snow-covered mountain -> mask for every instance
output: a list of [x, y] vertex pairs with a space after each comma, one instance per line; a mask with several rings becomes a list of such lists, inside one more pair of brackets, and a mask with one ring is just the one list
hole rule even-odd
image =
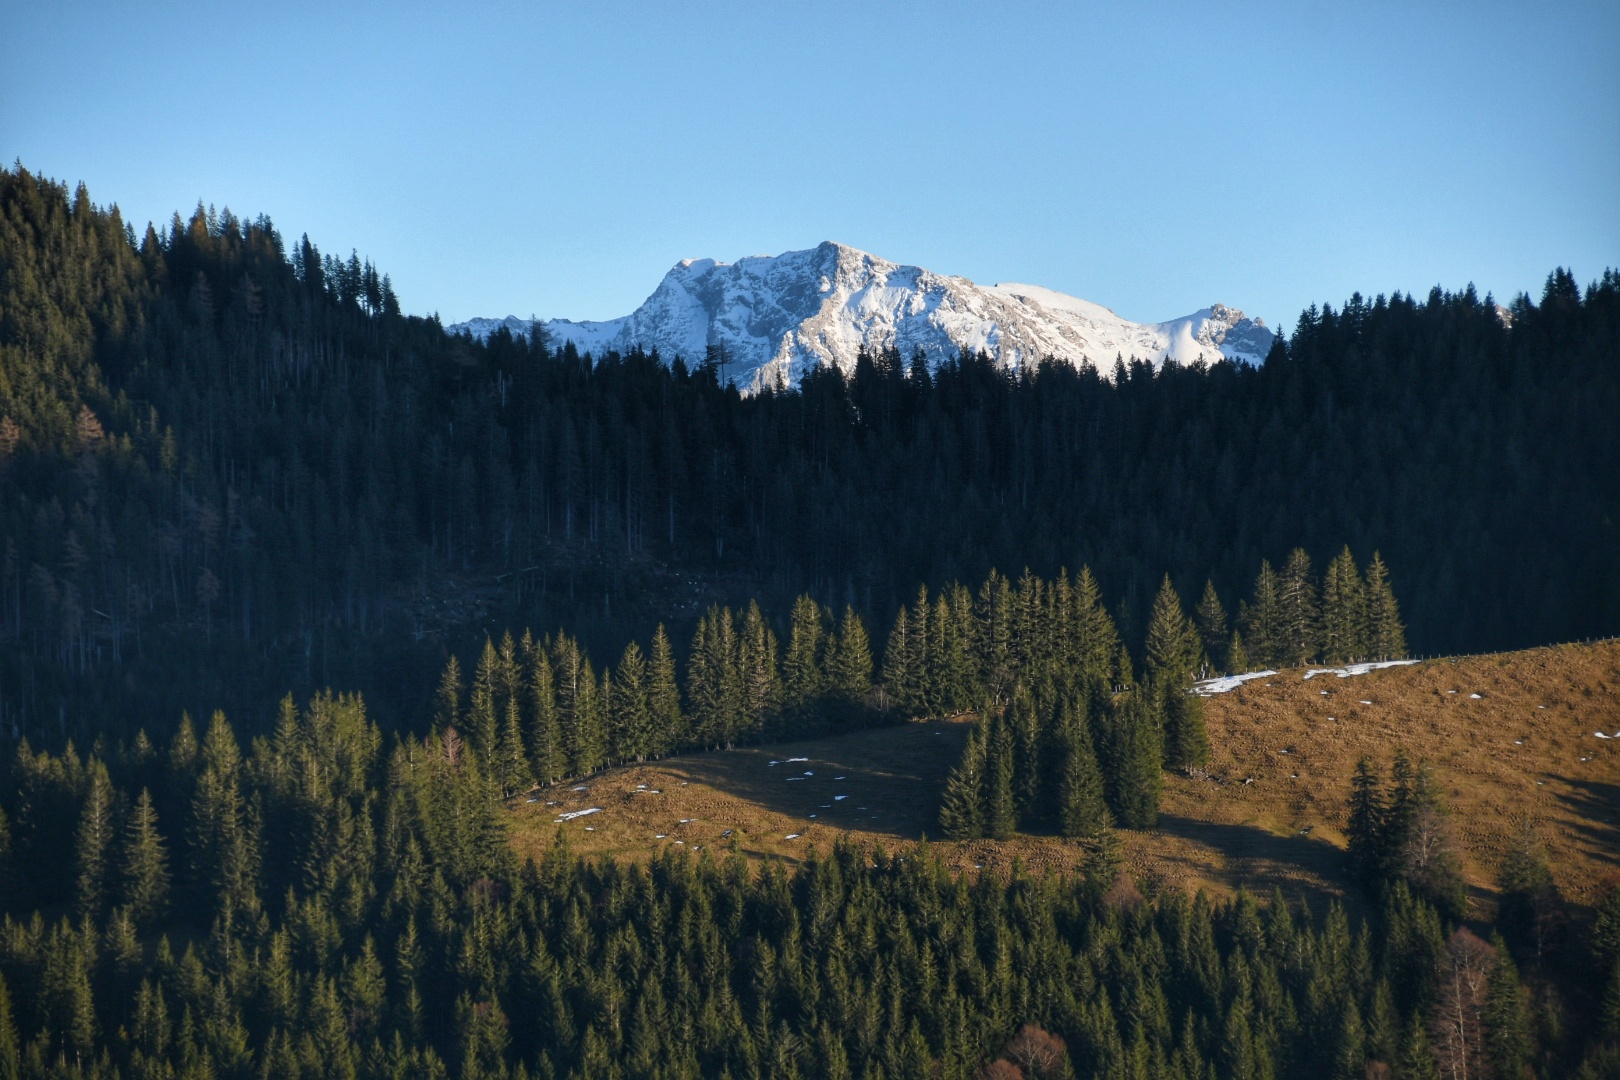
[[983, 350], [1004, 366], [1016, 368], [1048, 357], [1107, 370], [1118, 356], [1152, 361], [1261, 363], [1275, 338], [1262, 321], [1220, 304], [1162, 323], [1134, 323], [1099, 305], [1037, 286], [1017, 284], [982, 285], [913, 266], [899, 265], [838, 243], [826, 242], [812, 249], [724, 262], [685, 259], [670, 270], [650, 297], [632, 315], [605, 321], [474, 319], [447, 328], [484, 338], [502, 325], [523, 336], [537, 324], [553, 347], [570, 340], [581, 353], [627, 352], [636, 345], [693, 363], [702, 360], [711, 345], [724, 347], [725, 377], [744, 388], [795, 385], [806, 372], [825, 362], [852, 371], [860, 348], [896, 347], [907, 361], [920, 349], [932, 365], [964, 349]]

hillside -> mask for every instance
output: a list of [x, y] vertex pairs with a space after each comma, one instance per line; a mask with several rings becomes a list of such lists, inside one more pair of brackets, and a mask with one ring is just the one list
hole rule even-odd
[[[1620, 733], [1620, 641], [1434, 661], [1344, 678], [1290, 670], [1208, 699], [1205, 713], [1214, 755], [1208, 779], [1168, 778], [1159, 831], [1126, 835], [1136, 876], [1183, 889], [1281, 888], [1319, 898], [1345, 894], [1344, 805], [1353, 764], [1365, 753], [1387, 768], [1396, 745], [1431, 762], [1450, 803], [1473, 896], [1488, 902], [1496, 864], [1524, 818], [1543, 839], [1558, 886], [1574, 902], [1591, 903], [1620, 866], [1620, 739], [1597, 740], [1593, 732]], [[893, 848], [933, 831], [939, 791], [966, 735], [965, 722], [925, 722], [813, 741], [690, 756], [603, 772], [590, 780], [509, 805], [513, 843], [521, 855], [537, 855], [556, 840], [558, 815], [601, 808], [560, 826], [575, 851], [641, 859], [665, 846], [736, 847], [749, 855], [798, 859], [812, 844], [825, 851], [840, 834]], [[1081, 855], [1078, 846], [1055, 838], [1022, 837], [1010, 842], [937, 843], [936, 847], [957, 869], [1005, 869], [1015, 857], [1036, 868], [1072, 869]]]

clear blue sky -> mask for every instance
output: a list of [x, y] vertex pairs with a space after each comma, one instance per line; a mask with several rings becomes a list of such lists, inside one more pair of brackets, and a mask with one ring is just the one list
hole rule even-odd
[[0, 16], [0, 159], [89, 187], [96, 202], [117, 202], [138, 227], [202, 200], [273, 218], [289, 242], [305, 231], [328, 253], [358, 249], [391, 274], [406, 310], [457, 320], [480, 313], [605, 318], [632, 311], [676, 259], [780, 252], [830, 239], [981, 282], [1024, 281], [1071, 292], [1143, 321], [1169, 318], [1220, 300], [1289, 327], [1305, 304], [1383, 291], [1475, 284], [1504, 300], [1566, 264], [1583, 283], [1620, 262], [1620, 3], [1317, 4], [861, 3], [321, 4], [12, 3]]

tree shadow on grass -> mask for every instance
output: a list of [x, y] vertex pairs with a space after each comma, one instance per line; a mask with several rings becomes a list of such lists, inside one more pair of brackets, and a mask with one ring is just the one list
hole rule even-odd
[[1347, 853], [1325, 840], [1305, 835], [1281, 836], [1257, 826], [1219, 823], [1161, 813], [1159, 832], [1211, 850], [1219, 856], [1206, 863], [1184, 855], [1179, 858], [1190, 870], [1263, 895], [1279, 888], [1286, 898], [1304, 897], [1319, 915], [1333, 899], [1342, 902], [1353, 917], [1364, 913], [1367, 898], [1350, 881]]
[[1554, 775], [1554, 779], [1561, 781], [1572, 790], [1568, 793], [1558, 793], [1557, 798], [1580, 818], [1568, 826], [1592, 859], [1620, 866], [1620, 784]]
[[807, 819], [812, 813], [823, 826], [880, 832], [911, 840], [937, 831], [936, 814], [945, 778], [959, 759], [970, 725], [946, 722], [915, 722], [887, 728], [869, 729], [825, 739], [679, 757], [665, 763], [671, 771], [774, 812]]

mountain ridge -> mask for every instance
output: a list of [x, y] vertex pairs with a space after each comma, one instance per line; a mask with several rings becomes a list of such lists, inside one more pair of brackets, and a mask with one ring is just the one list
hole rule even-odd
[[627, 352], [635, 346], [696, 362], [718, 345], [726, 359], [724, 378], [748, 390], [796, 385], [810, 369], [828, 362], [849, 373], [861, 349], [896, 348], [908, 359], [920, 351], [932, 367], [966, 349], [987, 352], [1000, 366], [1015, 369], [1050, 358], [1077, 366], [1108, 367], [1117, 358], [1147, 360], [1156, 367], [1169, 358], [1179, 363], [1262, 363], [1275, 337], [1262, 321], [1221, 303], [1160, 323], [1135, 323], [1098, 304], [1039, 286], [1017, 283], [981, 286], [966, 278], [893, 262], [830, 240], [814, 248], [735, 260], [684, 259], [671, 268], [648, 299], [629, 315], [605, 321], [473, 318], [446, 328], [482, 339], [502, 327], [526, 337], [537, 324], [554, 347], [571, 341], [581, 353]]

